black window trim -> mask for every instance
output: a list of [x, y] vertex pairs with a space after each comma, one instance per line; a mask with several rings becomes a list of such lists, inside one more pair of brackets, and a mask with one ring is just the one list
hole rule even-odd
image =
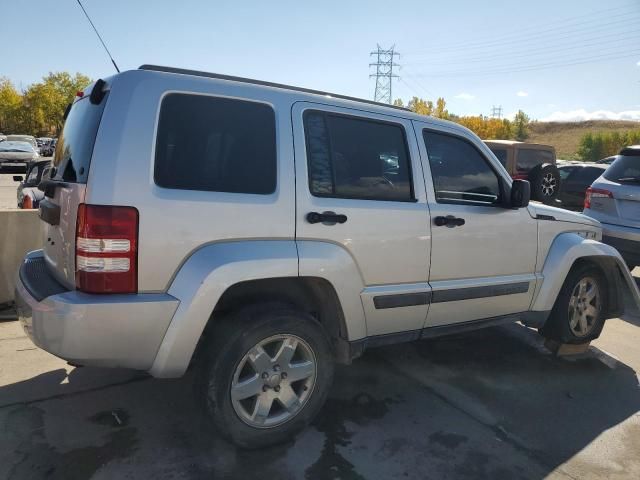
[[[427, 162], [429, 167], [429, 171], [434, 192], [434, 199], [437, 204], [448, 204], [485, 207], [494, 208], [505, 208], [507, 205], [507, 197], [508, 185], [505, 179], [497, 170], [490, 159], [470, 140], [458, 134], [427, 127], [421, 127], [421, 135], [427, 156]], [[497, 178], [501, 198], [495, 203], [488, 203], [471, 200], [448, 200], [442, 201], [438, 200], [435, 186], [434, 177], [429, 157], [429, 149], [426, 141], [424, 137], [424, 132], [428, 132], [448, 136], [462, 141], [470, 145], [476, 151], [489, 167]]]
[[[322, 109], [316, 107], [305, 109], [302, 116], [303, 121], [302, 123], [305, 141], [305, 148], [307, 171], [307, 183], [310, 194], [315, 197], [322, 198], [334, 198], [341, 199], [386, 202], [413, 203], [419, 202], [415, 194], [413, 173], [412, 158], [407, 138], [406, 127], [401, 123], [388, 120], [382, 120], [364, 115], [347, 114], [345, 113]], [[326, 128], [326, 117], [331, 116], [348, 118], [397, 127], [401, 129], [404, 145], [407, 155], [409, 183], [410, 183], [410, 198], [403, 200], [395, 200], [373, 197], [314, 193], [311, 189], [312, 180], [309, 165], [310, 152], [309, 151], [310, 144], [308, 136], [308, 131], [306, 127], [306, 120], [307, 116], [312, 114], [321, 114]], [[331, 155], [331, 164], [330, 166], [333, 177], [334, 173], [333, 168], [333, 158]], [[331, 139], [329, 135], [328, 140], [329, 146], [331, 143]], [[335, 178], [333, 178], [333, 185], [335, 191]]]
[[[184, 90], [166, 90], [160, 96], [155, 121], [153, 136], [152, 164], [153, 172], [153, 182], [155, 187], [166, 190], [174, 190], [206, 193], [220, 195], [253, 195], [261, 197], [272, 196], [278, 193], [280, 185], [280, 163], [279, 144], [280, 140], [279, 135], [278, 116], [273, 103], [267, 101], [252, 98], [229, 96], [216, 93], [197, 92]], [[163, 104], [165, 99], [172, 95], [179, 95], [208, 97], [218, 99], [233, 100], [242, 102], [262, 104], [270, 108], [273, 113], [274, 120], [275, 146], [275, 183], [273, 191], [266, 193], [232, 192], [186, 188], [169, 187], [158, 184], [156, 180], [156, 167], [158, 140], [158, 135]]]

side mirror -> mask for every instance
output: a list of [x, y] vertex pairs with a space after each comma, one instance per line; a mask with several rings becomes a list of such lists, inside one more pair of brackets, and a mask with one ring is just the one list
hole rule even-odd
[[510, 197], [510, 208], [517, 209], [525, 207], [529, 204], [531, 194], [531, 190], [529, 181], [515, 179], [517, 180], [513, 180]]
[[13, 176], [13, 181], [18, 182], [23, 182], [24, 178], [21, 176]]

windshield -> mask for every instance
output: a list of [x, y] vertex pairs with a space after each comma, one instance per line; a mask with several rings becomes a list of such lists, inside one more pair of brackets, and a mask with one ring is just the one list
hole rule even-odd
[[611, 181], [621, 183], [640, 183], [640, 156], [621, 156], [604, 172], [604, 178]]
[[21, 141], [4, 141], [0, 143], [0, 151], [9, 152], [21, 152], [34, 153], [35, 151], [30, 143], [25, 142]]
[[6, 137], [6, 141], [25, 142], [29, 143], [30, 145], [35, 146], [37, 145], [35, 139], [32, 137], [20, 135], [10, 135]]
[[103, 99], [99, 105], [95, 105], [90, 102], [88, 96], [75, 102], [70, 110], [57, 144], [53, 164], [56, 168], [55, 179], [67, 182], [86, 183], [94, 144], [102, 114], [107, 98]]

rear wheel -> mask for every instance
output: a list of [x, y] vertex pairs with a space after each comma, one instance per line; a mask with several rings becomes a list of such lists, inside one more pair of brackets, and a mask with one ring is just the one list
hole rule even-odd
[[205, 405], [205, 412], [220, 433], [238, 445], [247, 448], [255, 448], [282, 442], [292, 438], [314, 418], [324, 403], [333, 378], [333, 360], [327, 336], [315, 319], [306, 313], [280, 306], [266, 306], [246, 309], [229, 316], [211, 333], [212, 340], [204, 346], [207, 350], [202, 362], [198, 380]]
[[607, 303], [606, 283], [599, 269], [589, 265], [583, 265], [571, 271], [563, 285], [549, 317], [541, 332], [546, 337], [564, 343], [576, 344], [585, 343], [599, 337], [603, 327]]
[[541, 164], [532, 170], [529, 176], [531, 183], [532, 198], [547, 204], [554, 203], [560, 192], [560, 181], [561, 183], [559, 172], [556, 166], [551, 164]]

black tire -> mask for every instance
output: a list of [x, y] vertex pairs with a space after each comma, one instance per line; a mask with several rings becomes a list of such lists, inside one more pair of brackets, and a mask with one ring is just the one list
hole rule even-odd
[[[284, 442], [290, 440], [313, 420], [325, 402], [333, 380], [334, 362], [328, 337], [319, 323], [308, 314], [280, 304], [266, 304], [258, 306], [248, 307], [228, 315], [224, 319], [214, 320], [218, 323], [210, 332], [202, 347], [204, 351], [199, 360], [195, 382], [205, 415], [220, 434], [242, 448], [259, 448]], [[305, 401], [295, 415], [281, 424], [267, 428], [260, 428], [245, 423], [235, 409], [231, 397], [231, 388], [235, 373], [246, 354], [262, 341], [278, 335], [293, 335], [303, 340], [313, 353], [316, 363], [315, 380]], [[279, 403], [273, 402], [279, 408]]]
[[541, 164], [531, 170], [529, 177], [531, 184], [531, 195], [532, 199], [537, 200], [546, 204], [554, 204], [559, 195], [561, 186], [561, 180], [559, 172], [556, 166], [552, 164]]
[[[562, 343], [573, 344], [583, 344], [599, 337], [603, 328], [605, 319], [605, 313], [608, 307], [606, 281], [601, 271], [592, 265], [584, 264], [571, 270], [564, 282], [548, 319], [544, 326], [540, 329], [540, 333], [545, 337]], [[592, 322], [587, 332], [581, 335], [576, 335], [570, 326], [569, 309], [569, 303], [574, 290], [581, 280], [591, 278], [596, 283], [600, 297], [600, 304], [599, 314]]]

